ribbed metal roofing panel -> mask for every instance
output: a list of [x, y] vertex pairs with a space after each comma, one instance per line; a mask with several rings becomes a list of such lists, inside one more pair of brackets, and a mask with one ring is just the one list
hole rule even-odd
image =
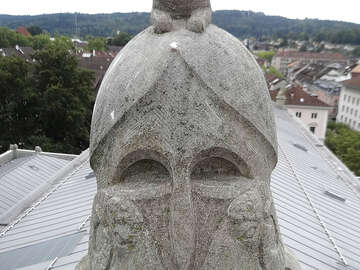
[[[275, 108], [276, 120], [278, 129], [279, 151], [279, 163], [273, 173], [272, 178], [272, 188], [284, 242], [294, 250], [303, 265], [309, 265], [319, 269], [360, 269], [360, 231], [359, 227], [360, 221], [360, 202], [358, 194], [341, 177], [331, 164], [332, 160], [327, 160], [327, 158], [309, 137], [308, 133], [285, 112]], [[332, 191], [344, 198], [345, 202], [337, 200], [330, 196], [326, 195], [325, 191]], [[304, 151], [293, 145], [297, 143], [308, 150]], [[344, 267], [341, 255], [349, 267]], [[296, 188], [293, 187], [296, 182]]]
[[1, 269], [4, 270], [11, 270], [30, 265], [41, 263], [49, 260], [53, 260], [58, 257], [62, 257], [68, 255], [72, 251], [79, 240], [82, 236], [81, 232], [72, 234], [53, 239], [48, 240], [37, 244], [30, 245], [20, 248], [0, 253]]
[[[272, 181], [271, 185], [281, 232], [284, 243], [293, 251], [301, 264], [303, 270], [360, 270], [360, 230], [358, 226], [360, 219], [360, 202], [359, 197], [349, 186], [314, 144], [307, 136], [305, 130], [286, 112], [275, 108], [279, 145], [279, 161], [272, 175]], [[0, 239], [0, 252], [12, 250], [77, 232], [81, 224], [85, 223], [82, 229], [86, 232], [69, 255], [61, 257], [52, 265], [52, 269], [63, 270], [73, 269], [82, 257], [87, 254], [89, 225], [88, 218], [91, 212], [92, 201], [96, 191], [96, 182], [88, 161], [86, 161], [61, 182], [59, 186], [44, 200]], [[345, 203], [325, 194], [325, 190], [332, 190], [345, 199]], [[33, 265], [21, 269], [26, 270], [35, 269]], [[306, 151], [302, 150], [294, 144], [304, 147]], [[343, 265], [342, 255], [348, 266]]]
[[0, 216], [12, 207], [18, 203], [26, 196], [39, 187], [43, 183], [47, 181], [51, 175], [55, 174], [59, 170], [71, 161], [38, 154], [33, 154], [35, 155], [15, 159], [7, 163], [0, 167]]

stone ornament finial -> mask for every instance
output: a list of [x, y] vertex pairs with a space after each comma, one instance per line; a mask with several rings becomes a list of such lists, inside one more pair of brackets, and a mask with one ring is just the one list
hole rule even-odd
[[[249, 269], [285, 270], [287, 254], [280, 238], [279, 228], [270, 189], [270, 175], [277, 162], [277, 145], [275, 125], [268, 90], [261, 70], [252, 56], [239, 40], [213, 25], [206, 27], [201, 35], [181, 26], [161, 36], [154, 32], [156, 25], [147, 29], [130, 41], [114, 60], [106, 74], [99, 91], [93, 113], [90, 141], [90, 163], [96, 175], [98, 189], [93, 204], [88, 254], [77, 267], [78, 270], [211, 270]], [[175, 19], [191, 13], [185, 13], [177, 7], [173, 11]]]
[[210, 0], [153, 0], [153, 8], [151, 14], [151, 23], [153, 24], [155, 33], [159, 34], [169, 32], [175, 30], [179, 28], [184, 27], [193, 32], [202, 33], [205, 29], [211, 22], [212, 11], [211, 8]]

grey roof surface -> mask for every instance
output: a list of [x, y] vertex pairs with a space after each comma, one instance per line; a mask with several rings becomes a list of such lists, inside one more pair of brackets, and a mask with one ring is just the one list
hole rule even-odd
[[0, 166], [0, 216], [12, 207], [21, 201], [26, 196], [36, 189], [42, 184], [48, 180], [50, 176], [54, 174], [71, 161], [68, 160], [51, 157], [34, 153], [33, 155], [17, 158], [6, 163]]
[[[301, 264], [303, 270], [313, 269], [326, 270], [360, 270], [360, 196], [353, 189], [349, 180], [356, 180], [337, 168], [343, 166], [324, 147], [320, 147], [317, 141], [286, 112], [275, 108], [279, 145], [279, 162], [272, 176], [272, 189], [282, 236], [284, 243], [293, 250]], [[23, 270], [44, 269], [51, 265], [53, 269], [64, 270], [73, 269], [82, 257], [87, 254], [89, 225], [88, 219], [91, 211], [93, 197], [96, 192], [96, 180], [93, 174], [86, 156], [80, 166], [73, 170], [63, 179], [41, 200], [37, 207], [22, 216], [13, 227], [6, 232], [0, 239], [0, 253], [9, 251], [83, 231], [84, 235], [76, 244], [74, 249], [66, 255], [55, 260], [51, 260], [22, 268]], [[294, 144], [302, 146], [301, 148], [294, 146]], [[336, 196], [330, 196], [326, 194], [336, 194]], [[341, 196], [345, 201], [337, 199]]]

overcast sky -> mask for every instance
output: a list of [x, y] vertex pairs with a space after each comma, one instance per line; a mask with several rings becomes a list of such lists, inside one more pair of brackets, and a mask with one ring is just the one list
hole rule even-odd
[[[278, 15], [290, 18], [314, 18], [346, 21], [360, 23], [360, 0], [327, 1], [323, 0], [299, 0], [295, 1], [287, 0], [250, 0], [246, 1], [238, 0], [212, 0], [212, 4], [213, 10], [226, 9], [231, 9], [261, 11], [268, 15]], [[6, 1], [1, 5], [0, 14], [23, 15], [31, 15], [49, 13], [69, 12], [92, 13], [107, 13], [120, 12], [143, 11], [151, 11], [152, 0], [103, 0], [99, 1], [71, 0], [31, 0], [16, 0], [14, 1]]]

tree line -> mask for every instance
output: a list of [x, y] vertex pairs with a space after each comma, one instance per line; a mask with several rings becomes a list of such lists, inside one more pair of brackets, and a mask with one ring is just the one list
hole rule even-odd
[[[51, 37], [48, 33], [44, 33], [40, 27], [36, 26], [32, 26], [27, 28], [32, 35], [28, 36], [25, 36], [18, 33], [17, 32], [6, 27], [0, 27], [0, 48], [5, 48], [14, 47], [15, 45], [32, 47], [35, 50], [40, 50], [50, 45], [51, 41]], [[86, 36], [84, 39], [88, 41], [88, 45], [87, 49], [91, 51], [94, 49], [98, 51], [107, 50], [107, 46], [111, 45], [118, 46], [124, 46], [131, 40], [132, 36], [125, 32], [117, 32], [114, 36], [107, 38], [100, 37]], [[69, 39], [67, 36], [57, 35], [56, 38], [59, 39]]]
[[77, 154], [88, 147], [91, 114], [94, 98], [92, 86], [94, 78], [93, 72], [79, 68], [75, 57], [73, 43], [68, 39], [62, 36], [47, 44], [40, 50], [36, 51], [31, 62], [17, 56], [0, 56], [0, 153], [8, 150], [9, 144], [17, 143], [21, 148], [32, 149], [38, 144], [45, 151]]
[[327, 130], [325, 142], [327, 146], [337, 157], [343, 161], [346, 166], [358, 176], [360, 176], [360, 132], [355, 131], [351, 129], [346, 125], [342, 123], [329, 122]]
[[[268, 16], [262, 13], [258, 12], [231, 10], [222, 10], [213, 12], [213, 23], [226, 30], [237, 37], [241, 38], [256, 37], [254, 38], [289, 37], [304, 40], [311, 38], [320, 41], [327, 41], [337, 43], [346, 43], [360, 45], [359, 35], [360, 25], [346, 22], [314, 19], [288, 19], [284, 17], [276, 16]], [[77, 14], [78, 29], [80, 30], [80, 35], [84, 37], [87, 35], [107, 37], [115, 35], [117, 31], [124, 32], [134, 35], [138, 33], [149, 26], [150, 13], [135, 13], [89, 14]], [[74, 35], [75, 31], [74, 23], [75, 19], [75, 14], [67, 13], [60, 14], [54, 14], [31, 16], [20, 16], [0, 15], [0, 25], [15, 29], [19, 26], [38, 26], [52, 34]]]

